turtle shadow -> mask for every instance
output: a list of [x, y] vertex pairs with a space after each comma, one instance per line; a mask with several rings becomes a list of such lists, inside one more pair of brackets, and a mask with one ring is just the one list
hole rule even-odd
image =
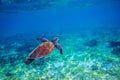
[[31, 63], [34, 67], [35, 68], [39, 67], [38, 66], [42, 69], [47, 67], [47, 63], [50, 61], [52, 61], [47, 58], [40, 58], [35, 60]]
[[29, 66], [31, 65], [33, 69], [34, 68], [38, 69], [38, 66], [40, 71], [41, 69], [41, 71], [48, 67], [48, 64], [51, 64], [52, 61], [53, 63], [55, 59], [51, 57], [43, 57], [45, 58], [40, 58], [35, 60], [30, 64], [26, 65]]
[[45, 60], [46, 62], [45, 58], [39, 58], [41, 59], [36, 59], [33, 63], [33, 65], [39, 66], [44, 65], [46, 64]]

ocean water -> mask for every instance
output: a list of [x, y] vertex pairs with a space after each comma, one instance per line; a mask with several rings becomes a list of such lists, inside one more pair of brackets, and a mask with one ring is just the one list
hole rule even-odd
[[[0, 0], [0, 80], [120, 80], [120, 0]], [[41, 46], [46, 44], [46, 42], [35, 40], [38, 38], [45, 38], [49, 40], [49, 44], [53, 40], [54, 37], [58, 37], [60, 39], [55, 43], [51, 45], [53, 46], [57, 43], [60, 44], [63, 50], [63, 54], [60, 53], [59, 49], [55, 47], [49, 54], [41, 58], [34, 58], [35, 60], [29, 64], [26, 64], [26, 59], [28, 59], [30, 54], [33, 53], [33, 58], [36, 54], [31, 51], [38, 49], [37, 46]], [[49, 45], [48, 46], [40, 48], [37, 53], [43, 55], [47, 53], [46, 49], [50, 49]]]

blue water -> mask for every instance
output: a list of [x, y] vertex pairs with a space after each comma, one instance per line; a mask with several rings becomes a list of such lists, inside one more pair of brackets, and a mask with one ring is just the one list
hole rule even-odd
[[[38, 80], [120, 80], [120, 50], [120, 1], [118, 0], [74, 0], [30, 0], [29, 2], [25, 0], [11, 1], [13, 0], [0, 0], [0, 62], [0, 80], [33, 80], [31, 79]], [[35, 39], [39, 37], [43, 37], [51, 41], [54, 37], [58, 37], [59, 39], [58, 43], [62, 46], [63, 50], [62, 56], [57, 48], [56, 48], [48, 55], [43, 58], [37, 59], [29, 65], [25, 64], [25, 61], [28, 56], [38, 45], [43, 43], [42, 41], [38, 41]]]
[[[47, 32], [50, 31], [55, 32], [53, 31], [74, 32], [80, 32], [83, 30], [88, 30], [90, 29], [94, 31], [95, 28], [95, 30], [98, 29], [111, 28], [119, 27], [120, 23], [119, 24], [120, 18], [120, 1], [112, 1], [114, 0], [106, 1], [97, 1], [99, 2], [91, 0], [89, 1], [76, 0], [76, 1], [69, 2], [63, 5], [62, 3], [56, 6], [54, 6], [48, 7], [44, 9], [32, 10], [22, 10], [24, 11], [18, 9], [18, 10], [1, 11], [0, 16], [0, 22], [2, 35], [6, 35], [10, 34], [26, 32], [39, 32], [43, 31]], [[32, 5], [31, 6], [32, 8]]]

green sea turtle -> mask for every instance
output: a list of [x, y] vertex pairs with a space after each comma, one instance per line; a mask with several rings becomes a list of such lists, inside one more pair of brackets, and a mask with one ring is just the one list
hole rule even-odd
[[37, 38], [37, 40], [39, 40], [43, 42], [43, 43], [38, 45], [29, 55], [25, 62], [26, 64], [30, 64], [32, 62], [36, 59], [38, 58], [42, 58], [49, 54], [54, 48], [55, 47], [59, 50], [61, 54], [63, 54], [63, 50], [61, 46], [57, 43], [58, 39], [58, 37], [54, 37], [50, 42], [48, 39], [44, 38]]

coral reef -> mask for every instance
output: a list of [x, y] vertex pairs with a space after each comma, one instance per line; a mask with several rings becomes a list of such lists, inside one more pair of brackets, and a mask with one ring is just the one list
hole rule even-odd
[[113, 54], [118, 55], [116, 56], [120, 57], [120, 46], [118, 47], [114, 47], [112, 51], [110, 52]]
[[84, 43], [85, 46], [94, 47], [98, 45], [98, 41], [96, 39], [92, 39], [92, 40], [87, 41], [89, 42]]
[[108, 47], [116, 47], [120, 46], [120, 41], [107, 41], [108, 43]]

